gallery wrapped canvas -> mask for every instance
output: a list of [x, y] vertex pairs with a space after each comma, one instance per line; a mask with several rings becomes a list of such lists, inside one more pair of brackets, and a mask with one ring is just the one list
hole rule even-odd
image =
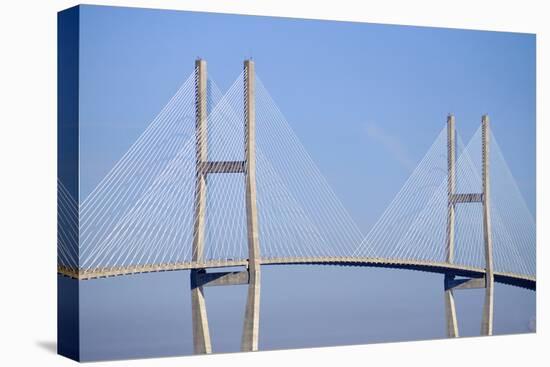
[[535, 214], [535, 35], [526, 34], [147, 9], [81, 5], [58, 13], [58, 354], [80, 361], [90, 361], [357, 344], [534, 332], [536, 279]]

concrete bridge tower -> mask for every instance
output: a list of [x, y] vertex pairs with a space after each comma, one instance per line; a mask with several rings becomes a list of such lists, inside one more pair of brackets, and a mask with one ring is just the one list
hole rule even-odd
[[455, 275], [446, 273], [444, 282], [445, 288], [445, 301], [447, 333], [448, 337], [459, 337], [454, 296], [453, 290], [480, 288], [486, 288], [481, 327], [481, 335], [492, 335], [493, 329], [494, 287], [493, 253], [490, 208], [490, 182], [489, 145], [490, 141], [489, 118], [486, 114], [482, 116], [481, 127], [481, 141], [482, 181], [481, 193], [456, 193], [456, 144], [455, 119], [453, 115], [449, 115], [447, 119], [448, 184], [448, 206], [447, 227], [446, 262], [452, 265], [454, 258], [455, 222], [455, 205], [466, 203], [481, 203], [483, 212], [483, 234], [485, 265], [485, 274], [483, 278], [461, 279], [455, 279]]
[[[258, 351], [260, 288], [260, 259], [259, 230], [257, 209], [255, 131], [255, 77], [254, 63], [251, 59], [244, 61], [244, 125], [245, 141], [243, 161], [208, 161], [207, 134], [208, 130], [207, 117], [207, 65], [205, 60], [198, 59], [196, 63], [195, 85], [196, 107], [195, 131], [196, 139], [196, 171], [193, 246], [193, 259], [199, 266], [191, 271], [191, 286], [193, 337], [194, 350], [196, 354], [208, 353], [212, 351], [205, 300], [204, 287], [248, 284], [248, 293], [245, 311], [241, 351]], [[211, 174], [234, 174], [241, 173], [245, 175], [245, 192], [248, 256], [247, 270], [238, 272], [208, 272], [199, 265], [204, 261], [206, 210], [207, 176]]]

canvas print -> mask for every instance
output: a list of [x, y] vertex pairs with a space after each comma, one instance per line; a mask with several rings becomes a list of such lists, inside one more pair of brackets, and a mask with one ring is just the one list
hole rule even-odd
[[78, 6], [58, 13], [58, 354], [80, 361], [91, 361], [405, 341], [536, 332], [535, 130], [535, 35], [514, 33], [86, 5]]

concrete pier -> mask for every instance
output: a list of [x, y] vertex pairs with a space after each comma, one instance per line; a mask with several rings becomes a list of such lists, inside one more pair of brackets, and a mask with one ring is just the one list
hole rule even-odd
[[249, 284], [245, 314], [241, 347], [241, 351], [258, 351], [259, 321], [260, 289], [260, 258], [259, 235], [258, 218], [257, 207], [255, 145], [256, 141], [255, 136], [255, 74], [254, 63], [251, 59], [244, 62], [245, 118], [245, 154], [246, 198], [247, 233], [248, 248], [249, 258], [248, 262]]
[[[451, 113], [447, 118], [447, 146], [448, 168], [448, 203], [447, 230], [446, 259], [447, 263], [452, 264], [454, 260], [455, 221], [455, 203], [454, 201], [456, 189], [456, 141], [455, 118]], [[459, 337], [458, 329], [454, 296], [452, 287], [445, 290], [445, 302], [447, 333], [447, 337]], [[445, 284], [449, 282], [450, 275], [445, 275]]]
[[[195, 63], [195, 71], [196, 115], [195, 124], [196, 146], [196, 174], [195, 195], [193, 241], [192, 250], [192, 261], [203, 262], [205, 232], [206, 208], [206, 175], [201, 168], [207, 160], [207, 72], [206, 61], [198, 59]], [[191, 270], [191, 289], [193, 334], [194, 350], [195, 354], [211, 353], [211, 344], [205, 300], [204, 291], [202, 286], [194, 286], [197, 282], [198, 273], [205, 270], [197, 269]]]
[[490, 141], [489, 118], [487, 115], [482, 115], [482, 179], [483, 201], [483, 227], [485, 258], [486, 265], [485, 286], [486, 290], [483, 311], [481, 330], [481, 335], [492, 335], [493, 331], [494, 288], [493, 253], [490, 208], [490, 160], [489, 162], [490, 152], [489, 145]]

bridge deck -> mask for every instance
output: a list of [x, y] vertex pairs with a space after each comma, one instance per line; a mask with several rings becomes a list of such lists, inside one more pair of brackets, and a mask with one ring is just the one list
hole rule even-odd
[[[361, 257], [287, 257], [283, 258], [261, 258], [261, 265], [324, 265], [347, 266], [359, 266], [393, 268], [414, 270], [468, 277], [484, 277], [485, 269], [476, 267], [440, 262]], [[123, 267], [101, 268], [89, 270], [82, 269], [78, 271], [58, 266], [58, 273], [75, 279], [84, 280], [144, 273], [183, 270], [246, 266], [249, 261], [242, 259], [240, 260], [213, 260], [202, 262], [189, 262], [127, 266]], [[507, 284], [534, 290], [536, 289], [536, 277], [518, 274], [501, 272], [494, 272], [495, 282]]]

